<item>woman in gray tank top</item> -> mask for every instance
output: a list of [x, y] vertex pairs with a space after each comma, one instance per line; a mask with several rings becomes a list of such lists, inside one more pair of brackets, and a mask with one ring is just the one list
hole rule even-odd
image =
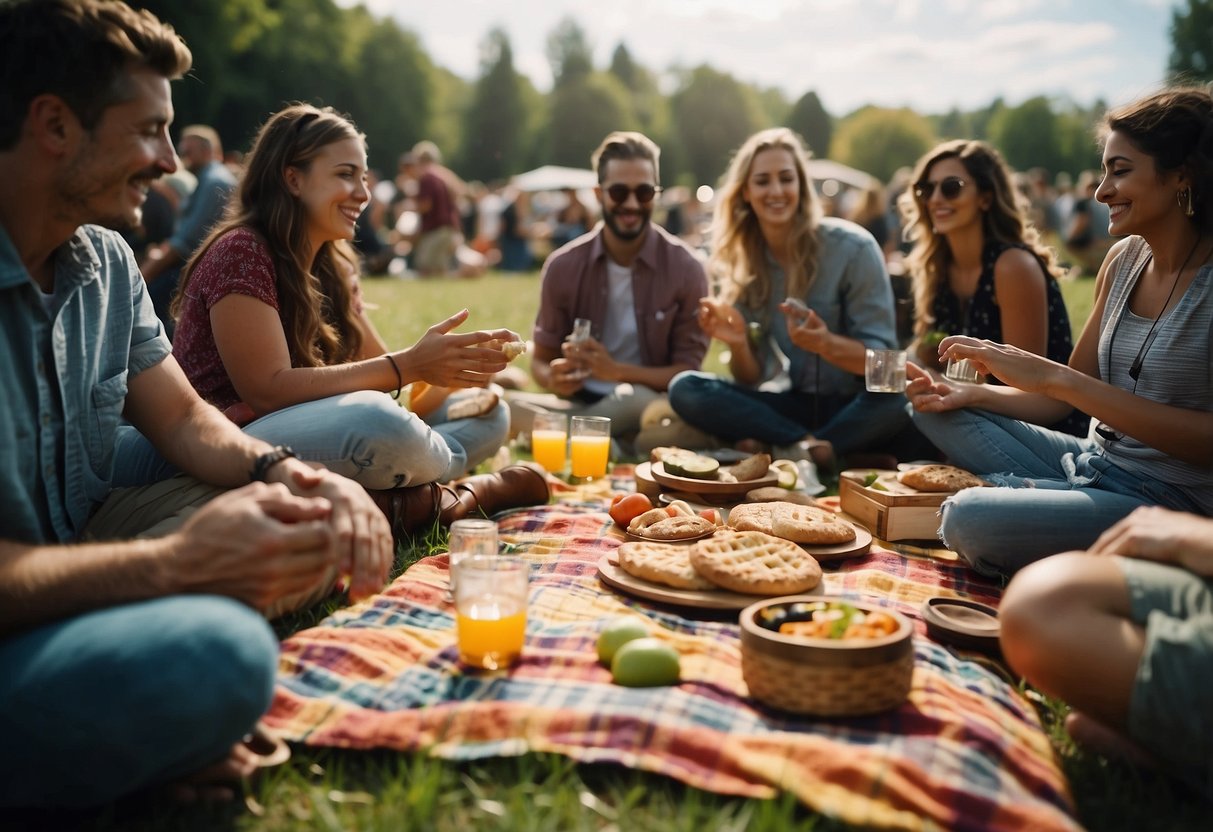
[[[1110, 112], [1104, 124], [1103, 178], [1095, 197], [1110, 208], [1109, 233], [1124, 238], [1113, 247], [1098, 274], [1094, 307], [1066, 366], [1009, 345], [960, 336], [947, 337], [938, 348], [943, 359], [968, 359], [1007, 386], [938, 383], [918, 372], [908, 389], [920, 430], [955, 463], [1002, 487], [967, 489], [944, 502], [941, 515], [940, 537], [980, 572], [1005, 575], [1049, 554], [1091, 546], [1101, 533], [1140, 505], [1156, 505], [1206, 516], [1213, 515], [1213, 219], [1213, 100], [1204, 89], [1175, 89]], [[1088, 437], [1076, 437], [1041, 428], [1076, 408], [1092, 416]]]

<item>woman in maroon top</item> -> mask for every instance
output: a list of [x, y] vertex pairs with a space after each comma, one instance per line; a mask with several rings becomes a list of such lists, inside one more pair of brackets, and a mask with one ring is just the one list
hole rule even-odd
[[334, 111], [301, 104], [287, 107], [265, 122], [246, 161], [246, 173], [224, 216], [187, 267], [173, 309], [178, 321], [174, 350], [189, 379], [204, 397], [244, 425], [247, 432], [271, 442], [291, 446], [300, 458], [317, 462], [361, 482], [367, 489], [391, 489], [461, 476], [500, 447], [508, 432], [508, 411], [491, 391], [477, 389], [447, 397], [423, 419], [395, 401], [404, 385], [421, 382], [441, 388], [483, 388], [507, 364], [501, 342], [518, 339], [510, 330], [452, 332], [469, 317], [466, 309], [432, 326], [412, 348], [389, 352], [362, 308], [358, 291], [356, 263], [346, 245], [367, 202], [365, 143], [353, 124]]

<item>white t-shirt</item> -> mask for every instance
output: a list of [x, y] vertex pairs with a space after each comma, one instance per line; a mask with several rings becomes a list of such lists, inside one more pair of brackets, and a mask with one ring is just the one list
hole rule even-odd
[[[632, 286], [633, 268], [619, 265], [607, 258], [608, 292], [608, 306], [602, 335], [600, 340], [604, 347], [615, 361], [628, 364], [642, 364], [642, 359]], [[585, 389], [597, 394], [608, 395], [614, 391], [615, 383], [596, 379], [592, 377], [585, 382]]]

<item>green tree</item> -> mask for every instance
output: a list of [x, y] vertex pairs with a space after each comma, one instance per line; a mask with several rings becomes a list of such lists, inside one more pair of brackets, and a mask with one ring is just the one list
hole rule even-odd
[[1173, 79], [1190, 82], [1203, 81], [1213, 81], [1213, 0], [1188, 0], [1172, 11], [1170, 34], [1172, 45], [1168, 68]]
[[508, 36], [502, 28], [493, 28], [481, 44], [481, 74], [475, 85], [470, 105], [464, 113], [460, 173], [470, 178], [490, 181], [504, 178], [522, 169], [527, 136], [528, 117], [525, 112], [522, 80], [514, 68], [512, 49]]
[[554, 89], [549, 98], [550, 112], [546, 133], [549, 151], [547, 161], [553, 164], [577, 167], [588, 167], [591, 153], [608, 133], [615, 130], [636, 129], [637, 125], [631, 110], [628, 92], [616, 76], [604, 72], [587, 74], [562, 83]]
[[830, 157], [833, 131], [832, 119], [824, 107], [815, 91], [810, 90], [800, 97], [791, 108], [784, 123], [804, 139], [814, 156], [821, 158]]
[[[435, 133], [435, 102], [449, 102], [450, 96], [435, 96], [435, 69], [414, 34], [403, 30], [391, 20], [375, 20], [362, 6], [349, 10], [346, 17], [347, 32], [345, 61], [351, 84], [347, 93], [340, 93], [332, 104], [347, 111], [367, 137], [369, 164], [386, 175], [394, 173], [398, 156], [422, 138], [430, 138], [449, 152], [452, 135]], [[392, 102], [392, 106], [383, 106], [386, 101]]]
[[632, 111], [642, 132], [659, 143], [669, 134], [669, 107], [667, 98], [662, 94], [653, 73], [633, 59], [625, 44], [621, 43], [614, 50], [608, 72], [620, 81], [629, 93]]
[[957, 108], [953, 108], [946, 115], [934, 119], [935, 131], [942, 139], [960, 139], [973, 138], [974, 134], [971, 125], [971, 119]]
[[1059, 122], [1048, 99], [1041, 95], [1030, 99], [1018, 106], [1004, 109], [993, 118], [989, 126], [989, 140], [999, 148], [1009, 164], [1016, 170], [1025, 171], [1034, 167], [1043, 167], [1050, 171], [1065, 169], [1067, 164]]
[[837, 160], [866, 172], [886, 182], [899, 167], [911, 165], [935, 144], [936, 139], [926, 119], [910, 109], [888, 109], [866, 106], [845, 118], [835, 133], [832, 146], [833, 154]]
[[761, 128], [764, 122], [763, 115], [751, 88], [731, 77], [703, 64], [687, 74], [671, 99], [671, 111], [683, 159], [696, 183], [714, 183], [721, 177], [732, 154], [750, 134]]
[[782, 125], [786, 123], [791, 107], [784, 93], [776, 87], [763, 88], [751, 86], [754, 97], [758, 104], [762, 115], [761, 124], [765, 126]]
[[582, 79], [593, 71], [592, 49], [585, 32], [572, 18], [563, 18], [547, 37], [546, 53], [551, 69], [555, 88]]

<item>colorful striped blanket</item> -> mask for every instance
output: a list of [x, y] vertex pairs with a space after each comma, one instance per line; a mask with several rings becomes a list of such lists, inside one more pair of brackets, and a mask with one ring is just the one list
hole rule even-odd
[[[1064, 776], [1033, 708], [992, 664], [930, 642], [920, 621], [915, 641], [916, 668], [910, 700], [896, 711], [875, 717], [823, 720], [772, 712], [748, 699], [740, 668], [736, 615], [702, 614], [649, 604], [609, 590], [597, 578], [596, 562], [622, 540], [598, 494], [578, 499], [500, 517], [502, 541], [533, 563], [525, 658], [509, 673], [479, 675], [462, 669], [456, 658], [452, 605], [444, 601], [448, 575], [445, 554], [419, 561], [379, 596], [339, 612], [284, 641], [276, 700], [266, 721], [289, 740], [312, 745], [421, 751], [454, 761], [552, 751], [585, 762], [610, 762], [671, 776], [695, 787], [724, 794], [765, 797], [788, 790], [813, 809], [866, 829], [1078, 830]], [[878, 599], [918, 620], [921, 601], [944, 592], [997, 604], [999, 589], [955, 562], [905, 556], [875, 546], [868, 555], [826, 567], [827, 592], [841, 597]], [[683, 682], [674, 687], [639, 689], [616, 686], [596, 658], [595, 644], [603, 619], [631, 612], [642, 614], [682, 655]]]

